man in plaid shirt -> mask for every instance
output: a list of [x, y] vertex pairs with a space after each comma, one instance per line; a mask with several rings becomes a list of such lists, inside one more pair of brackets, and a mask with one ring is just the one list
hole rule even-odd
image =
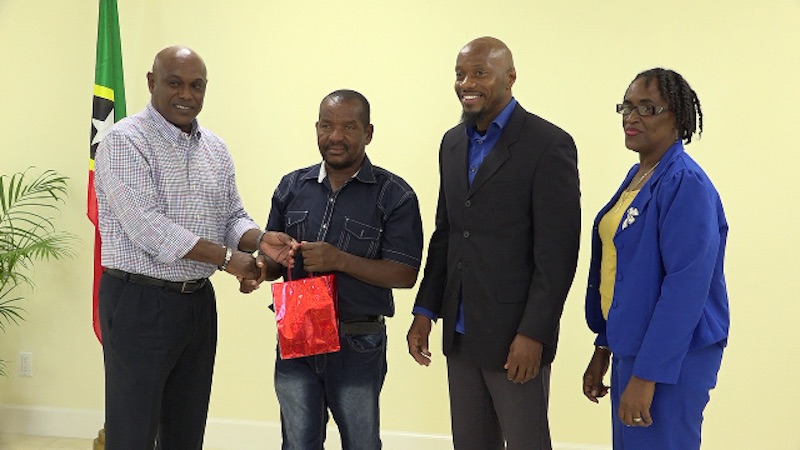
[[[159, 52], [147, 77], [151, 101], [142, 112], [119, 121], [101, 142], [96, 153], [96, 183], [104, 272], [98, 291], [106, 377], [106, 446], [107, 450], [155, 448], [201, 450], [208, 407], [217, 339], [217, 318], [214, 292], [208, 277], [219, 269], [242, 279], [275, 278], [281, 273], [281, 263], [291, 266], [296, 242], [285, 233], [263, 233], [243, 208], [235, 182], [234, 163], [222, 139], [198, 125], [196, 118], [202, 108], [207, 82], [205, 65], [201, 57], [189, 48], [173, 46]], [[252, 254], [258, 249], [263, 255], [256, 259]]]

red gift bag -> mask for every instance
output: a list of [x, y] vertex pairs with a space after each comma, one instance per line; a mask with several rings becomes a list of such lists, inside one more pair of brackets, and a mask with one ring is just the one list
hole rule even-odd
[[[272, 289], [279, 341], [280, 355], [282, 359], [289, 359], [339, 351], [340, 347], [336, 306], [336, 293], [335, 278], [333, 274], [318, 276], [314, 276], [272, 284]], [[291, 269], [288, 276], [291, 277]]]

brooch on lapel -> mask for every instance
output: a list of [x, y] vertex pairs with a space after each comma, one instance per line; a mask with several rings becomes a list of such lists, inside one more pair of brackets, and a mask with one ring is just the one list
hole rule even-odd
[[639, 214], [638, 208], [633, 207], [628, 208], [626, 216], [623, 221], [621, 226], [622, 230], [626, 229], [630, 225], [631, 225], [635, 222], [636, 218]]

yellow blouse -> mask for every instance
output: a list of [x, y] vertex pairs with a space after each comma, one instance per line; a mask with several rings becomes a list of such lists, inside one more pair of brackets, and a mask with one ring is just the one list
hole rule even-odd
[[600, 285], [599, 289], [601, 300], [601, 308], [604, 319], [607, 319], [612, 302], [616, 275], [617, 262], [617, 252], [613, 240], [615, 234], [627, 209], [640, 190], [633, 191], [623, 191], [614, 206], [607, 211], [598, 224], [598, 231], [602, 244], [602, 253], [600, 271]]

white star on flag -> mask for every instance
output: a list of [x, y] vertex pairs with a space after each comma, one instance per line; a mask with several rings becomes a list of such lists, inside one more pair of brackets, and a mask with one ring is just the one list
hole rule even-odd
[[114, 123], [114, 109], [112, 108], [108, 116], [102, 121], [97, 119], [92, 118], [92, 123], [93, 127], [98, 131], [95, 136], [90, 145], [99, 144], [104, 138], [108, 133], [111, 127]]

